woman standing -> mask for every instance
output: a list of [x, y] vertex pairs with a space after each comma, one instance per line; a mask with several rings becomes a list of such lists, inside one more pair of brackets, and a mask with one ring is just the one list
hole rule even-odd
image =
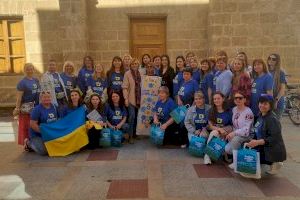
[[201, 62], [201, 69], [200, 73], [201, 75], [200, 79], [200, 83], [199, 87], [203, 93], [205, 98], [205, 103], [210, 105], [212, 101], [211, 100], [212, 96], [213, 84], [213, 80], [214, 76], [212, 71], [211, 68], [210, 63], [208, 59], [203, 59]]
[[16, 107], [13, 112], [13, 115], [16, 116], [18, 115], [19, 124], [18, 131], [18, 144], [20, 145], [24, 145], [24, 140], [28, 138], [29, 137], [30, 119], [30, 114], [34, 106], [38, 104], [39, 102], [39, 97], [40, 85], [38, 79], [37, 79], [33, 77], [34, 73], [34, 67], [32, 63], [26, 63], [24, 66], [24, 72], [25, 76], [17, 85], [17, 96]]
[[125, 101], [125, 106], [128, 107], [128, 112], [129, 116], [128, 120], [129, 126], [129, 143], [134, 144], [133, 137], [137, 135], [136, 134], [137, 118], [138, 110], [140, 106], [141, 98], [141, 76], [139, 70], [139, 63], [138, 59], [134, 58], [133, 58], [131, 63], [130, 66], [130, 70], [125, 73], [123, 82], [122, 86], [123, 90], [123, 94]]
[[232, 66], [233, 74], [232, 85], [231, 92], [231, 96], [229, 97], [230, 101], [230, 106], [232, 106], [233, 107], [235, 102], [234, 101], [233, 95], [238, 91], [245, 95], [246, 102], [246, 106], [248, 106], [250, 105], [251, 87], [251, 79], [249, 75], [246, 71], [245, 68], [246, 66], [244, 60], [243, 60], [239, 58], [235, 58], [233, 62], [233, 68]]
[[185, 60], [183, 56], [178, 56], [176, 59], [176, 75], [174, 79], [173, 80], [173, 90], [174, 98], [177, 102], [177, 97], [178, 97], [177, 95], [180, 88], [183, 82], [183, 70], [185, 67]]
[[88, 78], [88, 77], [92, 76], [92, 75], [94, 71], [94, 62], [92, 58], [93, 57], [87, 56], [86, 55], [83, 59], [83, 65], [81, 69], [79, 70], [78, 77], [78, 83], [77, 83], [80, 89], [83, 93], [85, 96], [86, 92], [85, 87], [86, 86], [86, 82]]
[[261, 94], [266, 94], [273, 95], [273, 81], [272, 77], [268, 71], [267, 67], [265, 63], [262, 59], [255, 59], [253, 62], [253, 69], [252, 73], [253, 77], [252, 88], [251, 94], [250, 107], [255, 117], [258, 117], [259, 113], [258, 103], [260, 98]]
[[[228, 134], [233, 131], [232, 130], [232, 113], [231, 111], [226, 104], [225, 96], [224, 94], [220, 92], [216, 92], [213, 96], [213, 103], [212, 107], [209, 112], [209, 116], [208, 117], [209, 123], [208, 127], [211, 131], [208, 138], [207, 143], [215, 136], [215, 137], [219, 137], [225, 139], [227, 134]], [[205, 153], [204, 160], [204, 164], [211, 164], [211, 160], [209, 156]]]
[[129, 70], [130, 69], [130, 65], [132, 58], [129, 54], [125, 54], [123, 57], [122, 63], [124, 68], [124, 70], [125, 72]]
[[193, 80], [194, 80], [198, 83], [200, 83], [200, 75], [201, 77], [200, 73], [200, 70], [198, 66], [198, 62], [196, 57], [192, 57], [191, 59], [190, 57], [190, 65], [193, 71]]
[[74, 70], [75, 71], [73, 62], [69, 61], [66, 61], [64, 64], [63, 69], [63, 73], [60, 74], [61, 77], [64, 83], [66, 90], [67, 95], [70, 96], [70, 91], [76, 87], [77, 82], [77, 78], [74, 74]]
[[162, 60], [161, 56], [156, 55], [156, 56], [153, 57], [153, 63], [155, 70], [155, 74], [156, 76], [160, 76], [161, 75], [160, 72], [162, 61]]
[[149, 54], [144, 54], [142, 57], [142, 63], [139, 67], [139, 71], [141, 75], [146, 75], [146, 69], [150, 64], [151, 66], [151, 58]]
[[[286, 158], [286, 151], [284, 142], [282, 137], [281, 128], [281, 124], [274, 112], [272, 112], [274, 104], [274, 98], [270, 95], [262, 95], [259, 99], [259, 106], [260, 114], [254, 127], [255, 137], [250, 142], [246, 143], [246, 146], [257, 149], [260, 153], [260, 163], [270, 165], [270, 170], [266, 173], [272, 174], [276, 174], [283, 164], [282, 163]], [[244, 176], [246, 175], [240, 174]]]
[[124, 76], [124, 68], [122, 64], [122, 60], [119, 56], [115, 56], [112, 61], [112, 65], [108, 72], [107, 73], [108, 92], [109, 94], [111, 90], [117, 91], [121, 91], [122, 89], [122, 84]]
[[285, 76], [285, 72], [281, 69], [280, 63], [280, 58], [279, 54], [271, 54], [268, 58], [267, 62], [268, 64], [268, 69], [272, 76], [274, 84], [273, 87], [273, 95], [275, 100], [274, 107], [275, 110], [274, 111], [279, 120], [280, 120], [281, 117], [284, 110], [284, 101], [285, 87], [287, 83]]
[[93, 75], [88, 78], [86, 84], [86, 89], [87, 93], [95, 93], [99, 94], [100, 97], [102, 102], [106, 102], [107, 98], [107, 88], [108, 86], [103, 66], [100, 64], [98, 65], [96, 65]]
[[78, 90], [76, 87], [76, 89], [72, 89], [70, 92], [70, 96], [69, 96], [70, 98], [68, 99], [70, 99], [68, 104], [64, 109], [62, 112], [61, 116], [63, 117], [67, 115], [72, 112], [78, 108], [83, 105], [82, 93], [79, 88]]
[[160, 128], [165, 131], [165, 133], [163, 143], [165, 145], [176, 145], [176, 140], [174, 143], [174, 138], [175, 138], [174, 134], [176, 131], [177, 126], [174, 122], [174, 121], [170, 115], [170, 111], [171, 113], [176, 107], [176, 105], [173, 99], [169, 98], [169, 89], [165, 86], [161, 86], [159, 89], [159, 99], [155, 106], [154, 111], [154, 118], [153, 123], [157, 125], [160, 125]]
[[175, 74], [174, 70], [170, 65], [170, 60], [168, 55], [162, 55], [161, 59], [162, 59], [160, 70], [160, 73], [162, 77], [162, 81], [161, 86], [166, 86], [168, 88], [169, 92], [169, 96], [173, 97], [173, 80], [175, 76]]

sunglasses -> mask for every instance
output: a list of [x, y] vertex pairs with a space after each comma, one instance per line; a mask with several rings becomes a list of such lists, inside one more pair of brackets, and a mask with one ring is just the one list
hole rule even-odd
[[245, 98], [241, 96], [237, 96], [233, 98], [236, 100], [241, 100]]

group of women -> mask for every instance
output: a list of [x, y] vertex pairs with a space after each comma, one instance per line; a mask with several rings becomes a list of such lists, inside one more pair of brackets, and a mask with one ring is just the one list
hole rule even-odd
[[[280, 65], [280, 57], [277, 53], [269, 55], [266, 62], [262, 59], [255, 59], [252, 66], [249, 65], [246, 53], [240, 52], [229, 62], [226, 52], [219, 50], [213, 58], [198, 60], [194, 53], [190, 52], [185, 56], [177, 56], [175, 68], [171, 67], [169, 55], [155, 56], [151, 59], [150, 55], [146, 54], [142, 56], [141, 65], [138, 59], [125, 55], [123, 59], [117, 56], [113, 58], [110, 69], [105, 73], [103, 65], [94, 63], [92, 58], [88, 56], [84, 57], [83, 65], [76, 77], [74, 64], [69, 61], [65, 62], [62, 73], [57, 73], [57, 63], [53, 60], [49, 60], [47, 72], [41, 77], [41, 81], [33, 77], [34, 67], [30, 62], [24, 66], [25, 77], [17, 84], [17, 101], [14, 115], [19, 115], [19, 144], [24, 144], [26, 150], [33, 150], [41, 154], [48, 154], [42, 141], [39, 124], [54, 121], [65, 116], [80, 106], [85, 105], [88, 119], [103, 126], [124, 131], [124, 140], [133, 144], [136, 137], [137, 115], [141, 101], [141, 82], [143, 76], [160, 76], [162, 81], [159, 90], [159, 99], [154, 108], [154, 115], [151, 123], [159, 126], [165, 132], [164, 145], [178, 145], [182, 148], [187, 148], [189, 140], [193, 135], [206, 137], [208, 142], [214, 137], [222, 138], [228, 142], [225, 148], [226, 157], [230, 157], [234, 149], [238, 149], [244, 144], [259, 151], [261, 155], [261, 163], [270, 165], [269, 173], [275, 174], [286, 157], [285, 147], [281, 134], [280, 118], [284, 110], [285, 75]], [[93, 127], [88, 127], [89, 143], [86, 148], [93, 149], [99, 147], [100, 131]], [[180, 124], [175, 123], [170, 114], [177, 106], [186, 106], [188, 109], [184, 120]], [[204, 155], [204, 164], [212, 164], [209, 156]]]

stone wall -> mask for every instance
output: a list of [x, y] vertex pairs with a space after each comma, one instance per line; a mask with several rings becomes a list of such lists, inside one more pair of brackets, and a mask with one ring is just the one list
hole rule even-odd
[[292, 75], [288, 82], [300, 82], [300, 1], [298, 0], [214, 0], [210, 0], [209, 6], [208, 23], [208, 31], [209, 51], [212, 55], [217, 49], [223, 49], [227, 51], [231, 57], [235, 55], [238, 50], [242, 50], [246, 52], [251, 60], [255, 58], [262, 58], [266, 60], [268, 55], [275, 52], [280, 53], [282, 60], [282, 66], [288, 74]]

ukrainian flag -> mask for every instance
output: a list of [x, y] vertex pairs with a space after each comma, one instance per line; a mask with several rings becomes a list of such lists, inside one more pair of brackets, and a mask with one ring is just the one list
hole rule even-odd
[[87, 132], [85, 124], [86, 122], [85, 110], [82, 106], [77, 109], [69, 114], [65, 117], [59, 120], [52, 123], [47, 123], [49, 124], [41, 123], [40, 127], [42, 138], [44, 142], [49, 155], [50, 156], [65, 156], [77, 151], [84, 146], [88, 144], [88, 139]]

